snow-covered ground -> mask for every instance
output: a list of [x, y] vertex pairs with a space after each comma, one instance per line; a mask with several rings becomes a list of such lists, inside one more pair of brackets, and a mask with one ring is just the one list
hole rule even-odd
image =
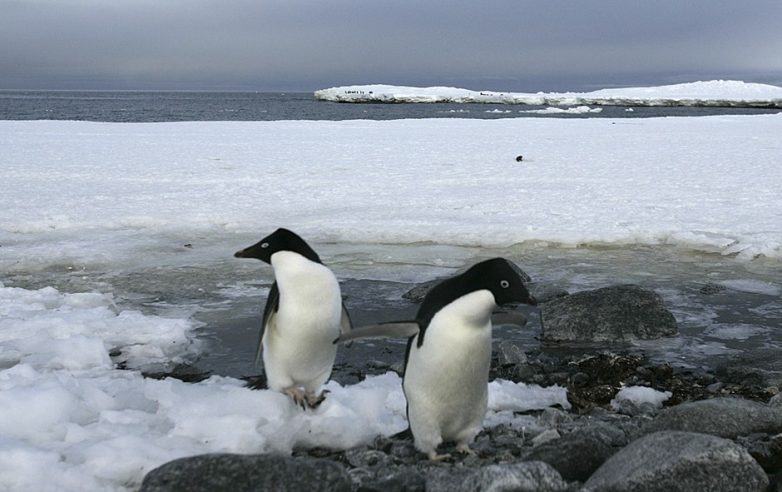
[[526, 93], [479, 91], [449, 87], [413, 87], [382, 85], [359, 85], [335, 87], [316, 91], [315, 97], [322, 100], [341, 102], [433, 103], [438, 102], [469, 103], [493, 103], [560, 106], [595, 105], [628, 106], [694, 106], [749, 107], [782, 107], [782, 87], [740, 81], [712, 80], [662, 86], [603, 89], [591, 92], [539, 93]]
[[[200, 260], [225, 256], [280, 225], [292, 228], [315, 243], [327, 244], [333, 260], [357, 243], [378, 245], [432, 242], [441, 245], [442, 258], [430, 259], [431, 264], [454, 262], [448, 245], [487, 247], [529, 243], [644, 245], [668, 244], [738, 256], [738, 261], [782, 261], [782, 115], [644, 119], [564, 119], [218, 122], [124, 124], [40, 121], [0, 121], [0, 279], [44, 276], [59, 272], [111, 270], [120, 278], [132, 264], [152, 270], [191, 253]], [[404, 428], [404, 402], [398, 377], [390, 373], [348, 387], [329, 382], [330, 397], [316, 412], [302, 413], [279, 393], [246, 390], [238, 380], [217, 376], [199, 384], [144, 379], [135, 368], [162, 360], [184, 360], [200, 350], [189, 315], [163, 317], [118, 306], [107, 293], [12, 287], [7, 281], [0, 285], [0, 485], [11, 490], [120, 490], [136, 486], [146, 471], [172, 458], [209, 451], [288, 452], [295, 446], [348, 447]], [[487, 425], [514, 422], [513, 410], [566, 404], [564, 389], [527, 387], [499, 381], [492, 384]], [[750, 292], [779, 293], [779, 284], [749, 280], [727, 283], [727, 287]], [[206, 248], [184, 249], [183, 242], [191, 237], [208, 244]], [[130, 370], [117, 370], [108, 354], [119, 354]], [[417, 275], [425, 277], [428, 270], [416, 267]], [[365, 257], [367, 265], [384, 258]]]

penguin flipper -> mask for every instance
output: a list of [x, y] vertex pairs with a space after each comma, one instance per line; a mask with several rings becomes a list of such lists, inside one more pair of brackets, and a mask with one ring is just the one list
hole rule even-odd
[[333, 343], [343, 343], [353, 339], [371, 337], [384, 337], [407, 338], [414, 336], [420, 331], [420, 327], [417, 321], [406, 321], [402, 322], [389, 322], [363, 326], [337, 338]]
[[279, 290], [275, 281], [270, 290], [265, 307], [259, 332], [255, 358], [255, 365], [260, 367], [262, 356], [262, 344], [266, 327], [274, 324], [277, 311], [279, 307]]
[[[352, 321], [345, 305], [343, 301], [342, 305], [340, 325], [340, 337], [348, 335], [352, 329]], [[353, 343], [349, 342], [345, 344], [349, 347]]]

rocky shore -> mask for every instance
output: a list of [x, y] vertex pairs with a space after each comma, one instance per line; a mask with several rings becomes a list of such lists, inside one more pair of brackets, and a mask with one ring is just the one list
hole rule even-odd
[[[462, 455], [446, 445], [440, 451], [452, 453], [452, 459], [432, 463], [414, 449], [412, 438], [408, 433], [376, 438], [371, 444], [348, 450], [298, 449], [290, 456], [213, 454], [180, 459], [163, 465], [145, 476], [142, 492], [227, 490], [432, 491], [675, 491], [782, 491], [782, 399], [776, 379], [745, 370], [739, 365], [726, 365], [707, 372], [673, 367], [669, 364], [650, 361], [641, 354], [628, 353], [606, 342], [675, 335], [675, 322], [654, 293], [632, 286], [618, 286], [576, 295], [549, 294], [541, 309], [544, 340], [587, 342], [564, 350], [560, 345], [530, 350], [511, 340], [496, 341], [490, 379], [567, 387], [571, 409], [553, 408], [518, 414], [516, 422], [484, 429], [473, 443], [474, 456]], [[646, 387], [668, 396], [663, 404], [618, 396], [621, 388]], [[386, 372], [390, 368], [376, 364], [350, 368], [353, 374], [368, 375]]]

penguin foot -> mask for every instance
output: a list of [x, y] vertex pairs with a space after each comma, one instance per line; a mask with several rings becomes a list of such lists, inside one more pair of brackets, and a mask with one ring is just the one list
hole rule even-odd
[[439, 454], [434, 450], [431, 451], [427, 453], [429, 460], [437, 462], [445, 460], [451, 458], [451, 455], [446, 453], [447, 454]]
[[303, 390], [296, 388], [290, 388], [283, 390], [283, 394], [284, 393], [293, 399], [294, 403], [301, 407], [302, 409], [306, 409], [307, 405], [307, 398]]
[[310, 408], [315, 409], [325, 400], [326, 396], [331, 391], [327, 390], [323, 390], [317, 397], [313, 394], [307, 394], [306, 397], [307, 404]]
[[469, 444], [464, 443], [462, 444], [457, 445], [456, 450], [461, 453], [466, 454], [470, 456], [477, 456], [477, 453], [469, 447]]

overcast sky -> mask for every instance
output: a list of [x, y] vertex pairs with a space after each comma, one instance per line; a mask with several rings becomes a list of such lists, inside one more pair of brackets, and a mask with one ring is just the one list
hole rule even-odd
[[511, 91], [581, 90], [620, 85], [650, 85], [719, 78], [782, 84], [782, 0], [373, 0], [0, 0], [0, 89], [106, 89], [311, 90], [338, 85], [381, 83], [400, 85], [440, 85]]

